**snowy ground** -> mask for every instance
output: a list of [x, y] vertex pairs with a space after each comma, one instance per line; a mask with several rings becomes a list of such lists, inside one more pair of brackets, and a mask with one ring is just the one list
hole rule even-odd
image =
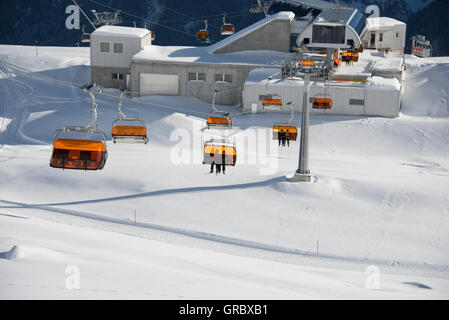
[[[332, 116], [313, 116], [311, 120], [311, 165], [315, 182], [311, 184], [293, 184], [288, 179], [297, 167], [299, 142], [280, 149], [271, 140], [270, 129], [274, 121], [289, 120], [287, 115], [240, 115], [238, 107], [219, 107], [236, 113], [234, 130], [225, 134], [237, 145], [238, 159], [236, 167], [227, 169], [227, 175], [208, 175], [209, 168], [201, 164], [201, 146], [210, 133], [204, 129], [208, 104], [189, 98], [155, 96], [123, 101], [125, 114], [144, 118], [149, 123], [150, 145], [113, 144], [110, 140], [111, 123], [116, 118], [117, 91], [105, 90], [106, 95], [96, 95], [99, 106], [99, 129], [107, 133], [109, 157], [105, 169], [99, 172], [63, 171], [49, 167], [53, 131], [66, 125], [86, 125], [90, 119], [90, 97], [77, 88], [46, 79], [50, 77], [79, 84], [89, 83], [89, 52], [84, 48], [39, 48], [38, 58], [33, 47], [0, 46], [0, 59], [34, 71], [44, 77], [34, 77], [0, 63], [0, 268], [0, 298], [127, 298], [160, 299], [250, 298], [299, 299], [306, 298], [449, 299], [449, 109], [448, 102], [449, 58], [422, 59], [407, 57], [407, 71], [402, 114], [396, 119]], [[80, 273], [80, 290], [67, 290], [66, 285], [66, 267], [78, 265]], [[380, 270], [379, 289], [370, 290], [375, 275], [372, 271]]]

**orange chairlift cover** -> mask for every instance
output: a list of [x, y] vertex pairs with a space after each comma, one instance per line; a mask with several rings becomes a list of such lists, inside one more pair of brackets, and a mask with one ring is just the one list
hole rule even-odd
[[197, 39], [204, 40], [208, 38], [210, 34], [209, 31], [198, 31], [197, 34]]
[[102, 141], [88, 140], [64, 139], [59, 139], [55, 141], [52, 156], [50, 162], [50, 166], [56, 168], [90, 170], [97, 170], [102, 169], [105, 164], [107, 156], [106, 149]]
[[235, 31], [235, 29], [233, 25], [223, 25], [221, 29], [222, 34], [224, 32], [230, 32], [234, 33]]
[[318, 109], [331, 109], [332, 107], [332, 99], [328, 98], [314, 98], [313, 104], [313, 108]]
[[263, 105], [277, 105], [282, 106], [282, 99], [263, 99], [262, 104]]
[[81, 41], [84, 42], [90, 42], [91, 37], [90, 34], [83, 34], [81, 37]]
[[57, 139], [54, 143], [54, 149], [72, 150], [79, 151], [105, 152], [106, 152], [106, 147], [102, 141], [92, 140], [69, 139]]
[[314, 61], [304, 60], [300, 61], [297, 63], [300, 65], [309, 66], [313, 66], [315, 65]]
[[235, 166], [236, 160], [236, 150], [234, 146], [226, 145], [227, 146], [219, 145], [210, 144], [212, 145], [204, 145], [204, 159], [203, 164], [211, 164], [214, 162], [217, 164], [222, 164], [223, 153], [225, 157], [225, 165], [230, 166]]
[[228, 125], [232, 125], [232, 119], [225, 116], [209, 116], [207, 120], [208, 125], [209, 124]]
[[215, 154], [215, 151], [218, 151], [218, 154], [223, 154], [223, 150], [227, 155], [231, 155], [235, 156], [236, 154], [236, 150], [233, 146], [229, 146], [211, 145], [205, 145], [204, 148], [204, 153], [207, 154]]
[[274, 137], [277, 138], [278, 133], [282, 131], [286, 132], [288, 135], [289, 140], [291, 140], [296, 141], [298, 133], [297, 129], [295, 126], [286, 124], [275, 124], [273, 127], [273, 129]]
[[112, 136], [146, 136], [147, 134], [146, 128], [142, 126], [115, 126], [112, 130]]

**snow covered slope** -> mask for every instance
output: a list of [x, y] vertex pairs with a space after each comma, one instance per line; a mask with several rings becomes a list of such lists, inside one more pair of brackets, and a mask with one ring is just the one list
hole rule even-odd
[[[37, 72], [33, 76], [1, 63], [0, 96], [0, 126], [5, 118], [0, 135], [0, 228], [0, 297], [7, 298], [197, 298], [449, 298], [449, 147], [449, 116], [447, 89], [449, 58], [419, 59], [407, 56], [407, 75], [401, 116], [396, 119], [326, 116], [313, 116], [311, 120], [311, 167], [315, 182], [311, 184], [293, 184], [288, 179], [297, 167], [299, 143], [292, 143], [290, 148], [280, 148], [271, 139], [271, 127], [274, 121], [288, 120], [286, 115], [242, 115], [236, 107], [218, 107], [235, 113], [234, 130], [226, 133], [237, 146], [237, 165], [227, 169], [226, 175], [208, 175], [209, 167], [202, 165], [201, 145], [212, 136], [205, 128], [205, 116], [211, 106], [192, 98], [153, 96], [123, 101], [124, 113], [148, 120], [150, 145], [113, 144], [110, 140], [111, 123], [117, 116], [118, 92], [109, 89], [97, 97], [99, 108], [99, 129], [107, 133], [109, 157], [105, 169], [99, 172], [65, 171], [49, 168], [53, 130], [68, 125], [86, 125], [90, 119], [90, 100], [88, 95], [64, 82], [55, 82], [45, 77], [81, 84], [89, 82], [88, 54], [81, 48], [64, 49], [48, 48], [37, 59], [33, 47], [0, 46], [0, 59]], [[79, 265], [81, 276], [81, 290], [65, 290], [66, 265]], [[373, 265], [380, 269], [381, 277], [379, 290], [368, 290], [366, 268]]]

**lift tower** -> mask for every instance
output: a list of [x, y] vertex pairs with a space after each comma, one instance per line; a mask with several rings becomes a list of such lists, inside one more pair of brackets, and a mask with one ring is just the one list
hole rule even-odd
[[328, 53], [325, 59], [311, 59], [307, 52], [307, 48], [301, 47], [297, 55], [283, 64], [282, 69], [282, 73], [283, 77], [292, 79], [299, 78], [304, 79], [303, 105], [302, 110], [300, 147], [298, 168], [295, 173], [293, 181], [300, 182], [311, 182], [312, 178], [309, 163], [309, 130], [310, 108], [310, 81], [323, 81], [324, 84], [328, 80], [333, 69], [333, 66], [329, 58], [332, 49], [328, 49]]

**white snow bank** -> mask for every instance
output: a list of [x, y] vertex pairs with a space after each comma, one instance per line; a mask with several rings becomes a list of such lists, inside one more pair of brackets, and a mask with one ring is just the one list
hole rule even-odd
[[388, 59], [380, 59], [374, 60], [371, 69], [374, 72], [401, 72], [403, 68], [404, 61], [401, 59], [390, 59], [386, 58]]
[[55, 251], [40, 247], [34, 247], [19, 245], [14, 245], [10, 250], [6, 252], [0, 253], [0, 258], [11, 260], [17, 260], [27, 258], [35, 258], [39, 259], [46, 258], [54, 258], [60, 255]]
[[398, 91], [401, 89], [401, 85], [399, 81], [395, 78], [386, 78], [374, 76], [369, 78], [368, 79], [366, 83], [366, 88], [373, 89], [391, 90]]
[[35, 72], [46, 70], [67, 68], [73, 66], [90, 65], [90, 48], [86, 47], [55, 47], [37, 46], [37, 56], [36, 53], [36, 46], [22, 46], [0, 45], [0, 60], [4, 60], [7, 62]]

